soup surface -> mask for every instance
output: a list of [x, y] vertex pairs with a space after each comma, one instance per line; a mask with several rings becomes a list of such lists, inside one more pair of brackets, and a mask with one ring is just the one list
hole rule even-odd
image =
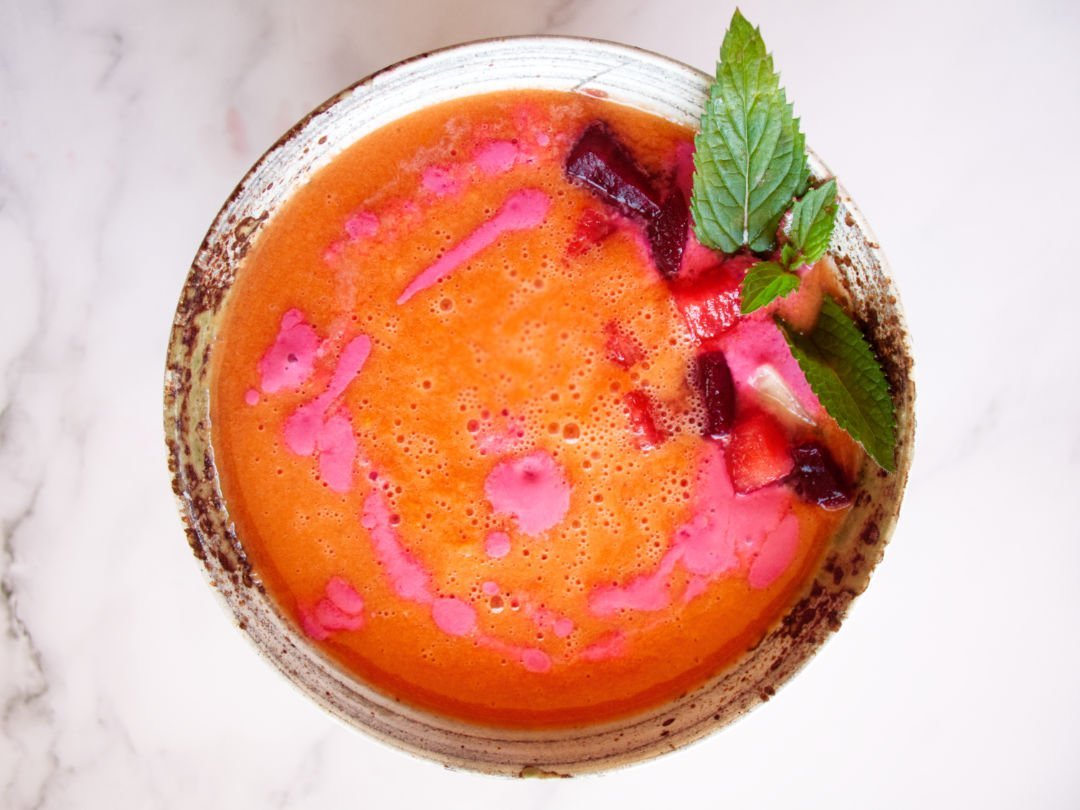
[[[515, 91], [433, 106], [364, 138], [315, 175], [263, 229], [236, 279], [213, 350], [211, 432], [226, 503], [254, 571], [285, 615], [344, 669], [392, 699], [477, 723], [511, 727], [565, 726], [617, 718], [669, 700], [701, 684], [753, 646], [806, 586], [846, 508], [822, 508], [791, 482], [796, 448], [817, 447], [852, 481], [863, 453], [824, 415], [768, 313], [738, 317], [736, 288], [749, 260], [706, 251], [675, 225], [676, 251], [658, 210], [689, 190], [693, 133], [663, 120], [582, 95]], [[644, 178], [655, 199], [629, 200], [582, 180], [580, 143], [591, 130]], [[729, 414], [715, 411], [727, 390]]]

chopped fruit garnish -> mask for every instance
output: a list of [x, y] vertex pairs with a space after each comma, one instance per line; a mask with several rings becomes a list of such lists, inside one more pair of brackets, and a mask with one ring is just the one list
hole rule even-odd
[[724, 354], [719, 351], [711, 351], [698, 356], [697, 361], [697, 386], [701, 394], [706, 413], [704, 435], [713, 438], [722, 438], [730, 432], [735, 412], [735, 388], [731, 373]]
[[794, 448], [791, 455], [794, 465], [790, 478], [791, 483], [797, 495], [807, 502], [816, 504], [828, 510], [842, 509], [852, 502], [852, 488], [846, 481], [842, 472], [826, 448], [816, 442], [809, 442]]
[[693, 336], [700, 342], [708, 341], [728, 331], [740, 317], [740, 278], [726, 273], [724, 267], [720, 266], [702, 274], [695, 279], [686, 281], [678, 280], [672, 285], [672, 291], [676, 304]]
[[832, 257], [825, 256], [802, 274], [799, 290], [777, 301], [776, 312], [793, 330], [805, 334], [812, 330], [817, 321], [825, 294], [829, 294], [839, 301], [847, 301], [848, 293], [839, 282], [836, 268]]
[[631, 432], [639, 449], [644, 450], [650, 450], [657, 447], [665, 441], [667, 437], [666, 433], [656, 425], [654, 414], [654, 405], [649, 395], [640, 390], [633, 390], [625, 395], [623, 400], [628, 410]]
[[750, 375], [748, 382], [761, 397], [761, 404], [775, 416], [788, 423], [800, 422], [810, 425], [815, 424], [814, 420], [806, 410], [790, 387], [773, 365], [763, 364]]
[[674, 278], [680, 269], [688, 232], [689, 212], [686, 198], [678, 188], [673, 188], [661, 206], [658, 216], [648, 222], [647, 233], [655, 265], [662, 276], [668, 279]]
[[606, 339], [605, 345], [607, 359], [627, 370], [628, 369], [645, 358], [645, 352], [635, 338], [614, 322], [608, 322], [604, 328]]
[[812, 330], [817, 320], [823, 301], [823, 290], [817, 264], [802, 273], [799, 289], [775, 302], [776, 312], [792, 329], [804, 334]]
[[609, 237], [618, 227], [611, 217], [591, 206], [584, 211], [579, 221], [575, 232], [568, 245], [567, 252], [570, 256], [580, 256]]
[[753, 412], [737, 422], [732, 431], [730, 443], [727, 449], [728, 466], [734, 488], [739, 493], [751, 492], [786, 477], [794, 466], [785, 432], [776, 420], [764, 412]]
[[598, 122], [588, 127], [570, 151], [565, 167], [568, 177], [598, 194], [601, 198], [614, 205], [623, 213], [630, 216], [639, 215], [652, 219], [660, 213], [660, 199], [649, 177], [638, 167], [625, 147], [604, 123]]

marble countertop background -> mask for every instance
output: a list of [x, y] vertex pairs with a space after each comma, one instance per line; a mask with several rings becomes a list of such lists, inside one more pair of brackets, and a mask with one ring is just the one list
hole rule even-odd
[[1080, 804], [1080, 374], [1076, 338], [1080, 99], [1080, 6], [1073, 0], [878, 3], [745, 0], [742, 10], [762, 27], [809, 140], [861, 204], [892, 262], [914, 339], [919, 397], [916, 460], [899, 526], [872, 586], [822, 653], [781, 694], [732, 727], [686, 751], [620, 772], [572, 781], [518, 782], [451, 772], [384, 747], [330, 720], [260, 660], [219, 608], [186, 544], [169, 486], [161, 424], [162, 372], [172, 314], [191, 259], [221, 202], [264, 149], [313, 106], [370, 71], [417, 52], [484, 36], [535, 33], [590, 35], [642, 46], [710, 70], [733, 6], [704, 0], [606, 0], [321, 2], [0, 0], [0, 708], [0, 806], [7, 808], [546, 808], [679, 806], [881, 808], [935, 807], [1074, 808]]

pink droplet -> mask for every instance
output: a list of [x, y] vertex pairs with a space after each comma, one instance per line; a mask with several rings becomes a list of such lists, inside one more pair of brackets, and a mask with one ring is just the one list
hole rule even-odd
[[548, 452], [540, 450], [522, 457], [504, 460], [494, 467], [485, 481], [485, 494], [497, 514], [509, 514], [516, 518], [522, 533], [533, 535], [546, 531], [561, 522], [569, 509], [571, 488], [563, 469]]
[[363, 611], [364, 603], [363, 598], [347, 580], [340, 576], [335, 576], [330, 578], [325, 588], [326, 595], [335, 605], [348, 614], [356, 615]]
[[552, 665], [550, 656], [543, 651], [535, 648], [526, 648], [521, 655], [521, 662], [525, 669], [531, 672], [542, 673], [549, 671]]
[[455, 597], [437, 598], [432, 605], [432, 616], [437, 626], [444, 632], [453, 636], [464, 636], [476, 628], [476, 611], [471, 605]]
[[503, 532], [491, 532], [487, 537], [485, 541], [485, 550], [488, 556], [496, 559], [505, 557], [510, 552], [511, 546], [511, 542], [509, 536]]
[[314, 612], [315, 619], [325, 629], [331, 631], [360, 629], [364, 623], [363, 615], [349, 614], [344, 611], [328, 598], [323, 598], [316, 605]]
[[554, 632], [557, 637], [564, 638], [570, 635], [574, 629], [574, 624], [572, 620], [564, 617], [556, 620], [554, 624]]

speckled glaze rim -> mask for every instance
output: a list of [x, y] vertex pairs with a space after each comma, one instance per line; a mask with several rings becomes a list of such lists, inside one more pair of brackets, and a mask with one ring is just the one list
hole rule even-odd
[[[840, 222], [833, 245], [837, 262], [867, 332], [884, 361], [898, 413], [899, 437], [896, 473], [888, 474], [868, 462], [861, 474], [860, 495], [826, 554], [816, 577], [749, 655], [699, 688], [666, 705], [624, 720], [572, 729], [526, 731], [474, 726], [402, 705], [352, 678], [312, 647], [272, 604], [249, 564], [222, 497], [210, 437], [208, 375], [217, 325], [235, 274], [262, 226], [307, 177], [360, 137], [421, 107], [464, 96], [509, 89], [552, 89], [588, 94], [647, 111], [695, 128], [707, 94], [709, 75], [659, 55], [610, 42], [562, 37], [525, 37], [480, 41], [418, 56], [380, 71], [331, 98], [292, 129], [259, 160], [221, 208], [193, 262], [176, 311], [167, 358], [164, 417], [172, 483], [191, 548], [234, 620], [258, 649], [291, 682], [338, 719], [392, 745], [452, 767], [512, 776], [565, 776], [605, 770], [676, 750], [718, 729], [774, 695], [839, 626], [853, 599], [864, 590], [896, 522], [911, 460], [915, 420], [911, 352], [900, 304], [880, 247], [846, 191], [841, 189]], [[811, 152], [811, 170], [817, 179], [830, 176], [826, 166]]]

